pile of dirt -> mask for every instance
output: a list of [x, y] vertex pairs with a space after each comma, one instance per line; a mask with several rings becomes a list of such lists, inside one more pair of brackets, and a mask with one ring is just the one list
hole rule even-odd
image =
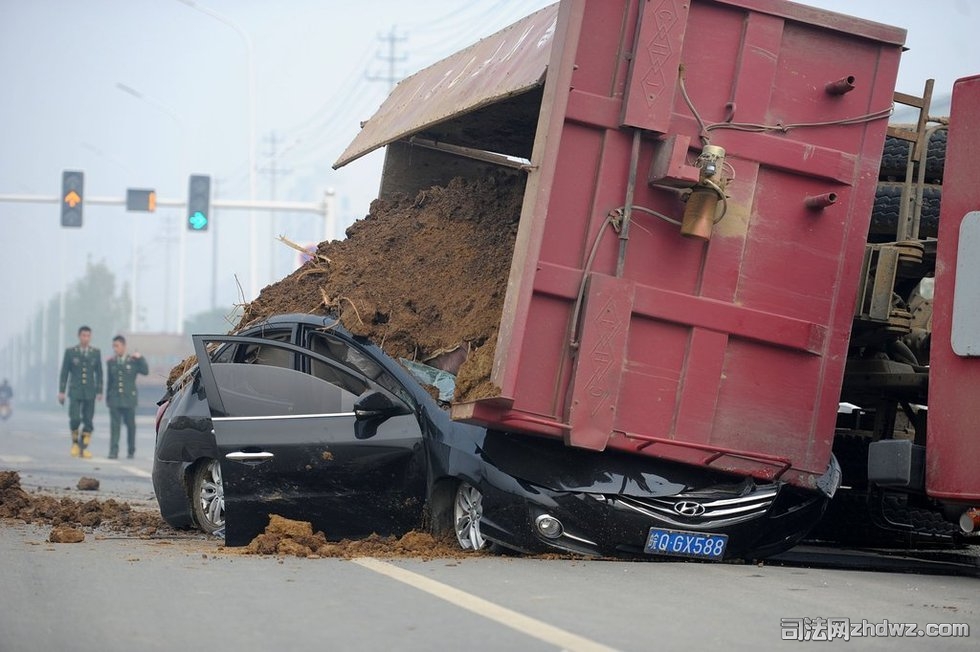
[[[368, 216], [349, 227], [346, 239], [321, 243], [315, 256], [294, 273], [267, 287], [248, 305], [234, 331], [273, 315], [293, 312], [337, 315], [344, 326], [354, 334], [368, 337], [394, 358], [402, 357], [444, 367], [442, 360], [450, 359], [448, 371], [459, 373], [456, 400], [496, 396], [500, 391], [488, 383], [524, 193], [524, 176], [502, 173], [482, 179], [455, 178], [446, 186], [431, 187], [412, 197], [401, 195], [373, 202]], [[168, 382], [172, 384], [193, 361], [187, 361], [173, 370]]]
[[294, 556], [308, 558], [340, 558], [349, 559], [359, 557], [407, 558], [426, 560], [440, 558], [458, 558], [480, 553], [464, 553], [452, 538], [440, 539], [424, 532], [412, 531], [400, 537], [384, 537], [374, 534], [362, 539], [329, 542], [321, 531], [314, 533], [309, 522], [290, 520], [277, 515], [271, 515], [269, 524], [264, 532], [251, 541], [243, 551], [247, 554]]
[[112, 499], [101, 501], [95, 499], [80, 501], [67, 496], [60, 498], [43, 494], [30, 494], [22, 489], [18, 471], [0, 471], [0, 518], [19, 519], [28, 523], [76, 528], [81, 527], [97, 527], [139, 535], [153, 534], [167, 527], [158, 513], [134, 509], [130, 504]]

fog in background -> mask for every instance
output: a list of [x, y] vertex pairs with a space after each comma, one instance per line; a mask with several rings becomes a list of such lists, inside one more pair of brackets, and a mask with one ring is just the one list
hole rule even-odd
[[[255, 128], [259, 197], [298, 202], [319, 202], [327, 189], [333, 189], [339, 223], [330, 237], [342, 237], [345, 227], [365, 214], [378, 189], [382, 155], [379, 151], [336, 172], [329, 168], [388, 93], [392, 76], [399, 79], [550, 3], [546, 0], [281, 0], [204, 0], [196, 5], [188, 0], [0, 0], [0, 194], [59, 195], [62, 169], [84, 170], [86, 197], [123, 197], [127, 188], [153, 188], [161, 199], [185, 200], [189, 174], [211, 174], [213, 199], [249, 199], [247, 39], [251, 44], [255, 77]], [[130, 213], [122, 207], [85, 205], [82, 229], [61, 228], [58, 204], [0, 203], [0, 275], [3, 285], [0, 313], [0, 348], [23, 330], [39, 308], [85, 271], [86, 262], [105, 262], [121, 284], [136, 280], [137, 332], [178, 330], [179, 246], [185, 218], [183, 209], [160, 208], [154, 213]], [[936, 78], [936, 98], [947, 97], [956, 78], [980, 73], [980, 47], [976, 33], [980, 6], [966, 0], [813, 0], [812, 5], [902, 27], [909, 31], [897, 90], [920, 95], [926, 77]], [[213, 210], [213, 226], [207, 233], [185, 233], [184, 316], [203, 311], [250, 300], [249, 217], [246, 211]], [[290, 273], [297, 264], [295, 253], [273, 239], [280, 233], [301, 244], [324, 239], [324, 219], [313, 215], [257, 212], [259, 287]], [[107, 349], [110, 333], [100, 333], [97, 343]], [[68, 324], [68, 343], [73, 342], [76, 324]]]

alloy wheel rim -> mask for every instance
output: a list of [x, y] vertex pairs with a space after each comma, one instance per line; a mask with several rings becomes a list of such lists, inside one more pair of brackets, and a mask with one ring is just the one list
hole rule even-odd
[[461, 548], [465, 550], [480, 550], [486, 545], [486, 541], [481, 532], [481, 524], [483, 511], [482, 504], [482, 495], [479, 490], [468, 484], [462, 483], [457, 491], [454, 509], [454, 518], [456, 537]]
[[203, 479], [200, 498], [203, 512], [214, 527], [219, 528], [224, 525], [224, 500], [223, 485], [220, 465], [215, 461], [211, 461]]

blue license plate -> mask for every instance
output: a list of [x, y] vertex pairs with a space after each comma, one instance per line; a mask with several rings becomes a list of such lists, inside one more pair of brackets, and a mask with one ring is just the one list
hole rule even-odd
[[727, 545], [727, 535], [651, 528], [649, 532], [644, 551], [648, 554], [718, 560], [722, 559]]

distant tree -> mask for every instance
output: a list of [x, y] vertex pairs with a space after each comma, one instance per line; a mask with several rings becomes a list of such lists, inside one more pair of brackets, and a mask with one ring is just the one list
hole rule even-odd
[[20, 380], [23, 384], [19, 397], [31, 401], [53, 396], [57, 389], [57, 378], [62, 358], [62, 343], [65, 347], [74, 345], [78, 327], [84, 324], [93, 329], [93, 344], [107, 354], [111, 346], [111, 337], [127, 328], [130, 314], [130, 292], [125, 283], [117, 289], [115, 276], [104, 262], [94, 263], [87, 261], [85, 274], [67, 287], [64, 298], [64, 339], [61, 338], [61, 301], [59, 295], [55, 295], [39, 307], [22, 335], [18, 337], [24, 357], [24, 364]]
[[66, 346], [74, 342], [77, 328], [83, 324], [91, 327], [93, 331], [93, 345], [104, 350], [111, 348], [111, 340], [113, 336], [128, 328], [131, 302], [128, 286], [124, 284], [117, 292], [115, 276], [103, 261], [94, 264], [88, 260], [85, 274], [68, 287], [65, 298], [65, 336]]
[[201, 312], [191, 316], [185, 321], [185, 334], [224, 334], [229, 332], [238, 322], [242, 314], [242, 308], [238, 306], [230, 308], [222, 308]]

